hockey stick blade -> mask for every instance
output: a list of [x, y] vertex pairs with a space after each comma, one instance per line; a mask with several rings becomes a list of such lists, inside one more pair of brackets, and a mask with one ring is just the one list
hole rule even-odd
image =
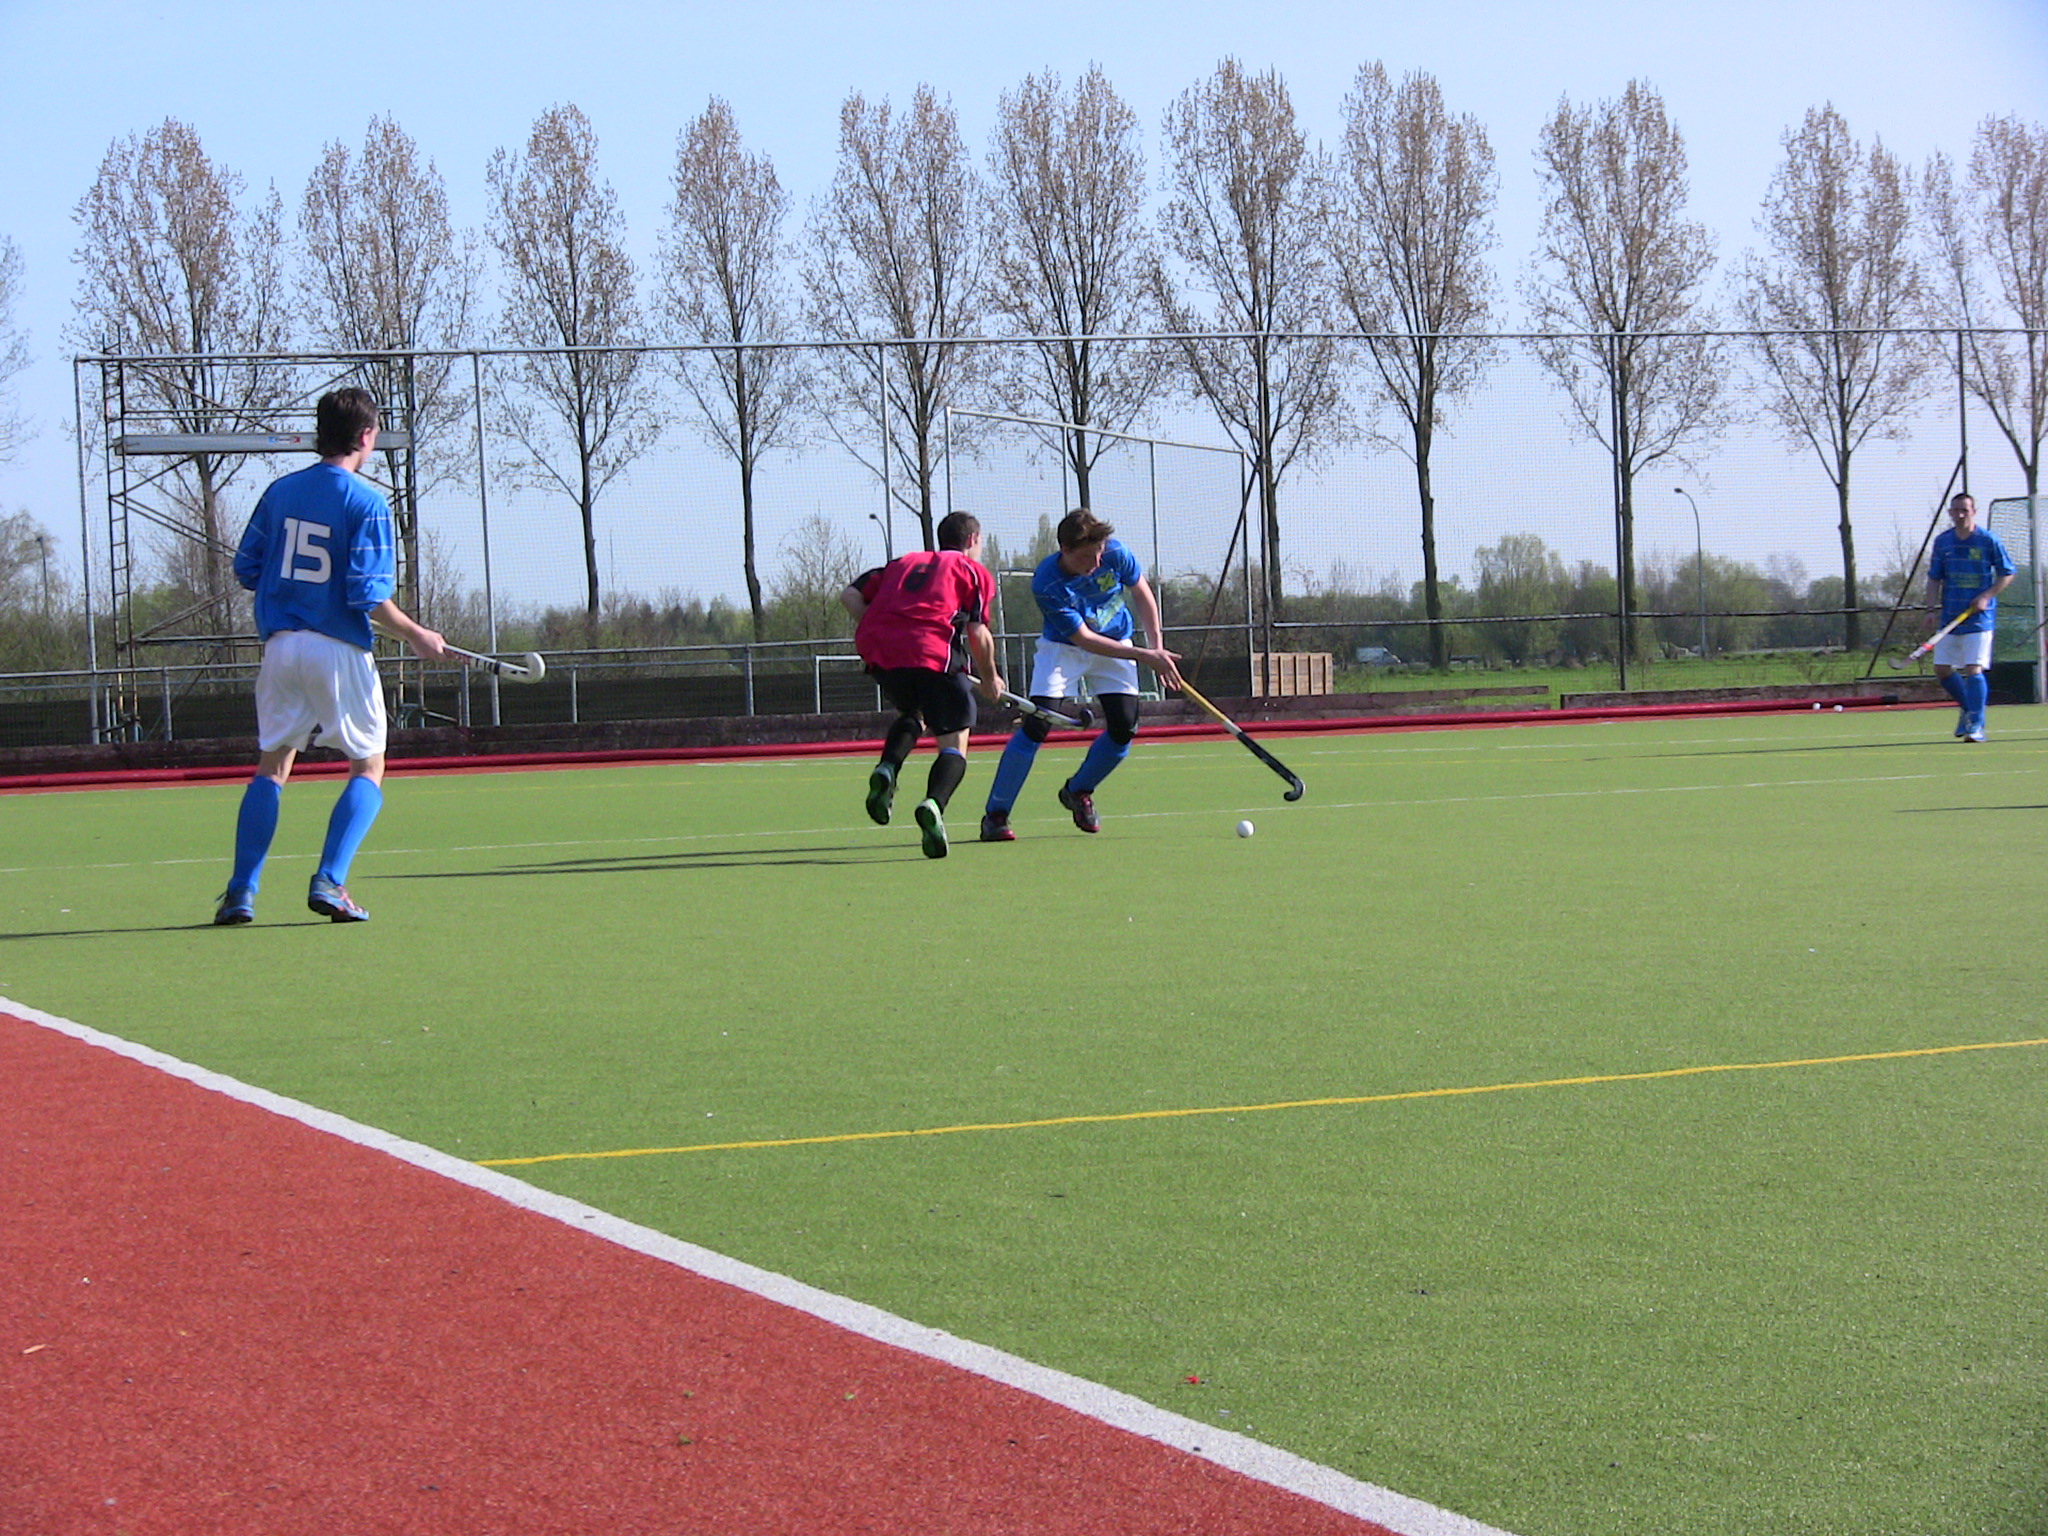
[[1300, 800], [1305, 793], [1305, 786], [1302, 780], [1214, 705], [1183, 680], [1179, 690], [1219, 723], [1242, 744], [1289, 785], [1282, 799], [1290, 803]]
[[518, 661], [475, 652], [444, 642], [444, 653], [459, 660], [466, 666], [477, 668], [509, 680], [525, 684], [537, 684], [545, 676], [545, 662], [538, 653], [527, 653]]
[[[546, 674], [545, 660], [537, 653], [525, 653], [518, 661], [477, 652], [443, 641], [444, 654], [459, 661], [466, 667], [485, 671], [521, 684], [537, 684]], [[403, 644], [401, 637], [373, 621], [372, 628], [380, 637]]]

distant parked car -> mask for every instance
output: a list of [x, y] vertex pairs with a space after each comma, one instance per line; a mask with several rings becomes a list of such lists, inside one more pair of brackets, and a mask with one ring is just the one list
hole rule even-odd
[[1402, 665], [1400, 657], [1387, 648], [1378, 646], [1361, 646], [1355, 652], [1356, 660], [1359, 664], [1374, 667], [1393, 667]]

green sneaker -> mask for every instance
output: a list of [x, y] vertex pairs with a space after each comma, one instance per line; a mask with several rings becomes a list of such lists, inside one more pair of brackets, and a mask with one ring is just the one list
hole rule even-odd
[[940, 807], [935, 800], [928, 798], [919, 803], [913, 814], [922, 832], [922, 851], [928, 859], [946, 858], [949, 850], [948, 837]]
[[896, 766], [885, 761], [878, 764], [870, 775], [866, 804], [867, 815], [878, 825], [889, 825], [897, 776]]

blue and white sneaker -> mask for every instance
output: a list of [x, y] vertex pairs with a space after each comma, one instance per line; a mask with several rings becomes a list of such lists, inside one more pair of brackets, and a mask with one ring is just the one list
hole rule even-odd
[[1968, 711], [1959, 711], [1958, 721], [1954, 733], [1955, 738], [1960, 740], [1968, 738], [1971, 728], [1971, 718]]
[[351, 899], [345, 888], [326, 877], [315, 874], [309, 887], [308, 906], [311, 911], [327, 916], [334, 923], [368, 922], [370, 914]]
[[1968, 722], [1969, 728], [1962, 738], [1969, 743], [1982, 744], [1986, 739], [1986, 733], [1985, 724], [1980, 716]]
[[213, 922], [217, 926], [239, 926], [253, 922], [255, 893], [250, 890], [230, 887], [220, 896]]

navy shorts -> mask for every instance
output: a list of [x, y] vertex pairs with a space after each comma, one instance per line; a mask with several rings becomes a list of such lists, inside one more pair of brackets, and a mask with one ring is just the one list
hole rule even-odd
[[935, 735], [972, 729], [977, 719], [976, 698], [965, 673], [915, 668], [870, 669], [885, 698], [901, 714], [920, 717], [927, 731]]

